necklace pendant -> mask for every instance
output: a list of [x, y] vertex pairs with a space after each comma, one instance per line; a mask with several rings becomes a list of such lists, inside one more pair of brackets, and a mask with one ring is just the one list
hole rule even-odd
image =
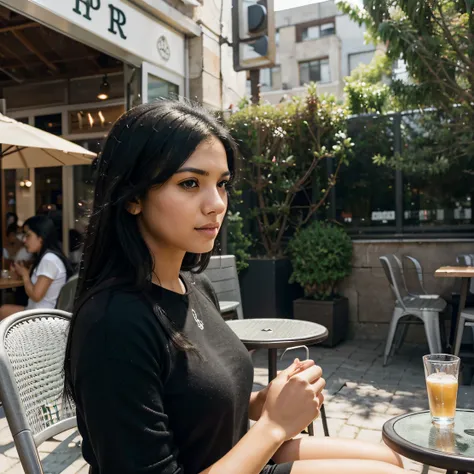
[[198, 327], [202, 330], [204, 329], [204, 326], [202, 320], [199, 319], [195, 310], [193, 309], [191, 309], [192, 314], [195, 321]]

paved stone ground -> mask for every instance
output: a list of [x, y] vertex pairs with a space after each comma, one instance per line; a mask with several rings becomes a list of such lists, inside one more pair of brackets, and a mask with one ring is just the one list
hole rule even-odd
[[[334, 348], [310, 347], [310, 357], [322, 366], [327, 383], [326, 398], [326, 409], [331, 436], [364, 440], [376, 443], [381, 443], [381, 429], [384, 422], [394, 416], [412, 411], [428, 408], [421, 356], [427, 352], [427, 348], [405, 345], [387, 368], [382, 367], [383, 344], [378, 342], [358, 341], [348, 341]], [[43, 444], [40, 448], [45, 474], [87, 474], [88, 468], [81, 456], [77, 431], [73, 430]], [[16, 474], [23, 473], [3, 411], [0, 409], [0, 473]], [[258, 351], [253, 354], [255, 369], [255, 390], [267, 384], [267, 355], [265, 351]], [[461, 386], [458, 399], [458, 407], [467, 408], [474, 408], [474, 386], [467, 387]], [[404, 466], [408, 470], [425, 474], [444, 472], [440, 470], [424, 467], [407, 459]], [[296, 357], [305, 358], [304, 350], [294, 350], [286, 353], [279, 363], [279, 369], [285, 368]], [[322, 427], [320, 421], [315, 421], [315, 434], [322, 437]]]

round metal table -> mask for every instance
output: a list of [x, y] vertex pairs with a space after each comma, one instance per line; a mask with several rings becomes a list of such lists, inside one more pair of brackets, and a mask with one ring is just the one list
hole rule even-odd
[[[314, 323], [306, 321], [289, 319], [254, 319], [232, 320], [226, 322], [249, 350], [256, 349], [268, 349], [268, 376], [269, 384], [277, 375], [277, 350], [290, 348], [303, 345], [309, 345], [319, 343], [325, 340], [328, 336], [328, 330], [324, 326]], [[329, 436], [324, 406], [321, 406], [321, 416], [325, 435]], [[314, 435], [312, 423], [308, 429], [310, 435]]]
[[451, 427], [440, 427], [432, 423], [429, 410], [399, 416], [386, 422], [383, 427], [383, 440], [391, 449], [404, 456], [415, 461], [431, 466], [446, 469], [449, 474], [456, 471], [460, 474], [474, 471], [474, 410], [456, 409], [455, 424]]

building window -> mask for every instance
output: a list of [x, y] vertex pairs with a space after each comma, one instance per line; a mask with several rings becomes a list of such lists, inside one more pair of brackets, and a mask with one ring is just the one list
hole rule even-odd
[[34, 125], [35, 127], [53, 134], [56, 135], [62, 135], [62, 117], [61, 112], [57, 114], [53, 114], [38, 116], [34, 117]]
[[299, 65], [300, 79], [300, 85], [304, 85], [310, 82], [318, 82], [325, 83], [330, 82], [330, 78], [329, 59], [325, 58], [326, 59], [322, 59], [305, 62], [301, 62]]
[[361, 64], [369, 64], [372, 60], [374, 56], [375, 51], [373, 49], [372, 51], [352, 53], [348, 55], [349, 66], [349, 70], [348, 72], [350, 76], [351, 72]]
[[125, 110], [124, 104], [113, 106], [70, 111], [69, 113], [69, 134], [88, 134], [96, 132], [102, 132], [106, 133]]
[[302, 32], [302, 41], [305, 41], [317, 39], [320, 37], [320, 27], [318, 26], [310, 26], [312, 27], [305, 28]]
[[280, 36], [280, 32], [278, 28], [275, 33], [275, 45], [278, 46], [279, 46]]
[[314, 25], [307, 26], [301, 29], [301, 36], [299, 41], [306, 41], [313, 40], [335, 34], [335, 21], [323, 23], [322, 24]]
[[333, 22], [329, 22], [331, 23], [327, 23], [320, 25], [320, 36], [323, 37], [333, 35], [335, 34], [335, 23]]
[[260, 74], [260, 84], [262, 92], [266, 92], [274, 90], [281, 90], [281, 70], [279, 66], [271, 68], [261, 69]]
[[164, 80], [152, 74], [148, 74], [148, 102], [159, 99], [163, 98], [167, 98], [176, 99], [179, 95], [179, 87], [174, 84]]

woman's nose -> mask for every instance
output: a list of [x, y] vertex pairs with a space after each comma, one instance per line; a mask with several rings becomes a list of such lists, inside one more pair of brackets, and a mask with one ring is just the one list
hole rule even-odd
[[206, 197], [204, 205], [204, 213], [209, 214], [213, 213], [218, 214], [225, 212], [227, 205], [227, 194], [218, 188], [210, 192]]

